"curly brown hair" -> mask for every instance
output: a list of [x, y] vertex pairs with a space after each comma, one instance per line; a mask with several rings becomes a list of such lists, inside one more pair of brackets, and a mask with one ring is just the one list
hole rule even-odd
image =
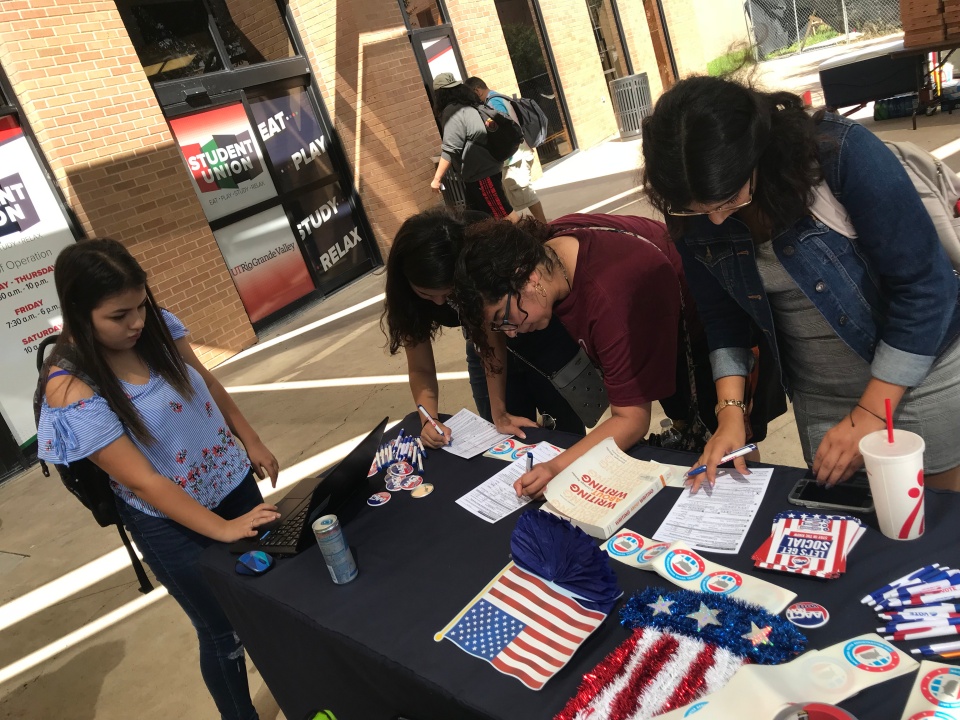
[[470, 226], [464, 235], [464, 245], [457, 262], [455, 277], [455, 299], [472, 340], [489, 364], [492, 351], [487, 340], [484, 307], [496, 303], [510, 292], [518, 296], [531, 274], [539, 265], [548, 273], [553, 273], [555, 265], [554, 254], [548, 251], [544, 243], [554, 235], [553, 227], [526, 216], [517, 224], [503, 220], [489, 220]]

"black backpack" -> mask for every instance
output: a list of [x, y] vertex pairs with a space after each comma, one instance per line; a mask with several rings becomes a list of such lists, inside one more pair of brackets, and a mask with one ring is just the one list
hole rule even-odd
[[[115, 495], [109, 485], [109, 475], [87, 458], [66, 465], [54, 464], [63, 485], [72, 494], [88, 509], [101, 527], [116, 526], [129, 556], [140, 585], [140, 593], [147, 593], [154, 589], [128, 537], [116, 506]], [[34, 415], [38, 426], [50, 365], [56, 365], [88, 385], [96, 394], [99, 389], [92, 379], [78, 367], [68, 348], [62, 347], [44, 361], [44, 353], [47, 347], [57, 341], [59, 335], [51, 335], [44, 339], [37, 348], [38, 383], [34, 396]], [[47, 464], [39, 460], [44, 477], [51, 476]]]
[[481, 105], [476, 107], [484, 123], [486, 131], [485, 140], [485, 146], [488, 153], [497, 161], [503, 162], [512, 157], [519, 147], [524, 138], [520, 126], [509, 117], [502, 114], [487, 105]]
[[516, 98], [496, 93], [495, 95], [509, 101], [518, 119], [524, 141], [532, 148], [538, 147], [544, 143], [548, 135], [549, 125], [547, 117], [535, 100], [528, 98]]

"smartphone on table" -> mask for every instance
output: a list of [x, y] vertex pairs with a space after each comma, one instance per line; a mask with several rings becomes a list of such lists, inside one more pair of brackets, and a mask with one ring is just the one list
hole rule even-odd
[[817, 510], [823, 510], [832, 512], [843, 511], [862, 513], [874, 512], [874, 505], [867, 478], [863, 473], [856, 474], [845, 482], [829, 487], [818, 485], [812, 473], [798, 481], [788, 496], [788, 501], [793, 504]]

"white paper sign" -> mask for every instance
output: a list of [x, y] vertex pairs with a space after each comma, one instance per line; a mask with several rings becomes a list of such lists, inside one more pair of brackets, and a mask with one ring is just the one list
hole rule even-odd
[[22, 445], [37, 435], [32, 405], [33, 392], [37, 384], [36, 347], [44, 337], [59, 332], [62, 326], [62, 318], [53, 278], [54, 261], [61, 250], [74, 242], [74, 237], [52, 191], [20, 128], [0, 128], [0, 349], [0, 365], [4, 369], [0, 388], [0, 410], [17, 443]]

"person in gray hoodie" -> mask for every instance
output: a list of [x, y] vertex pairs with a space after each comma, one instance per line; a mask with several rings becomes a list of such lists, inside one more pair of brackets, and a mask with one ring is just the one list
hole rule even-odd
[[442, 179], [452, 164], [464, 181], [466, 205], [469, 209], [487, 213], [496, 219], [507, 219], [515, 223], [520, 217], [512, 207], [503, 188], [501, 173], [503, 163], [494, 159], [485, 149], [483, 139], [486, 134], [483, 118], [477, 108], [481, 103], [476, 94], [449, 73], [441, 73], [434, 80], [434, 99], [435, 111], [442, 128], [441, 156], [431, 186], [434, 191], [440, 192]]

